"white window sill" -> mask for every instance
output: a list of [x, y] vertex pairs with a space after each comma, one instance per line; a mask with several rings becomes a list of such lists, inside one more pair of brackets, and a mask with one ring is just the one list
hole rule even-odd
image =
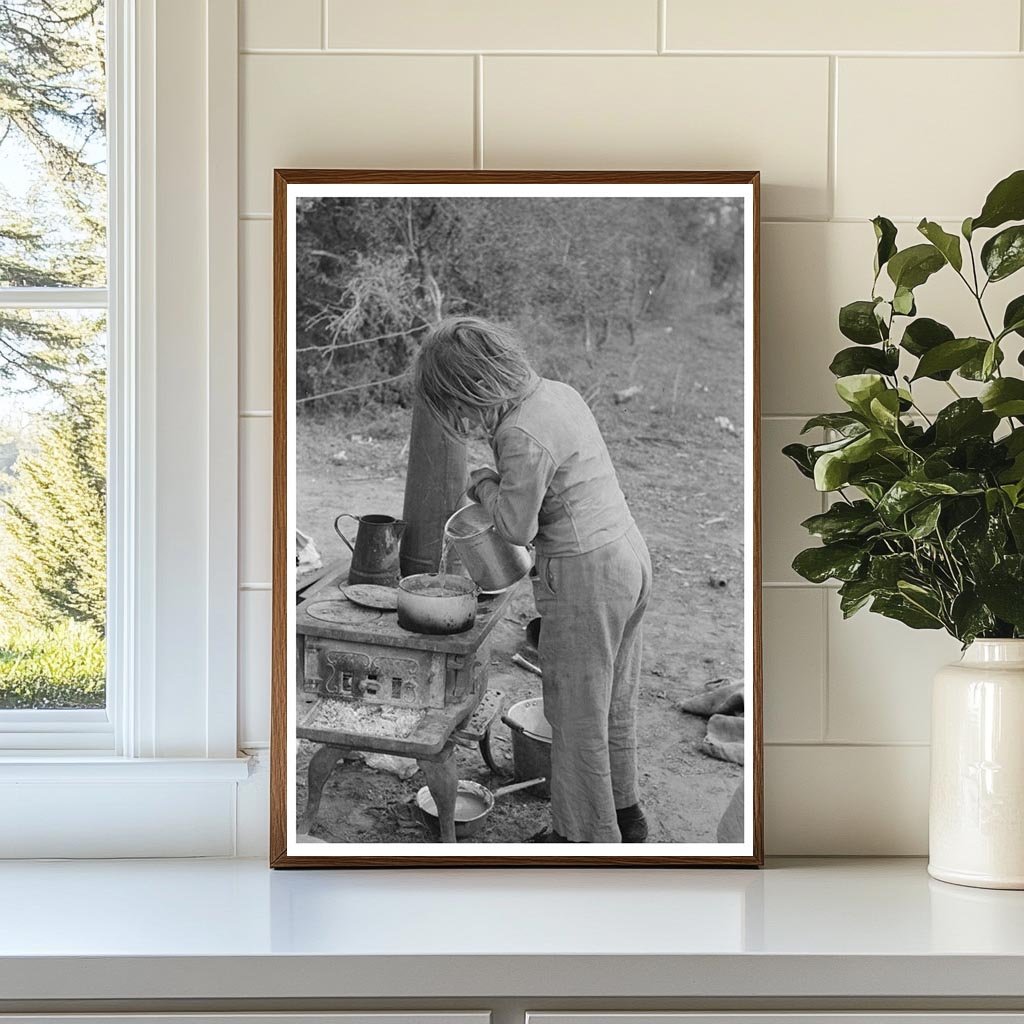
[[245, 756], [233, 758], [131, 758], [106, 755], [89, 755], [78, 751], [66, 754], [34, 752], [0, 755], [0, 783], [45, 782], [77, 783], [158, 782], [240, 782], [249, 777], [251, 758]]

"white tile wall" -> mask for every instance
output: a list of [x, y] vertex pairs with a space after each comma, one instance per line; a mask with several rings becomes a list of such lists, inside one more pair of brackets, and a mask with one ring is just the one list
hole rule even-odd
[[[839, 59], [837, 73], [837, 144], [835, 211], [838, 216], [871, 217], [883, 209], [890, 216], [919, 218], [925, 211], [932, 220], [956, 219], [978, 212], [983, 198], [993, 183], [1020, 166], [1024, 146], [1024, 62], [1019, 58], [943, 58], [897, 60], [869, 58]], [[890, 123], [894, 129], [891, 142], [884, 127]]]
[[764, 739], [770, 743], [818, 743], [824, 738], [826, 637], [826, 609], [833, 596], [822, 588], [816, 590], [804, 587], [778, 587], [766, 589], [763, 596]]
[[[869, 297], [873, 274], [874, 232], [867, 220], [845, 222], [779, 222], [762, 225], [762, 411], [769, 415], [806, 415], [838, 407], [833, 375], [827, 369], [834, 352], [853, 343], [842, 338], [836, 327], [839, 307], [850, 301]], [[953, 271], [947, 267], [916, 290], [918, 312], [950, 326], [961, 336], [979, 335], [985, 330], [974, 298]], [[922, 381], [914, 389], [926, 412], [946, 405], [952, 395], [943, 383]], [[986, 304], [1000, 309], [1019, 292], [1020, 285], [1011, 277], [990, 287]], [[916, 229], [920, 216], [911, 223], [898, 223], [898, 243], [902, 248], [924, 240]], [[973, 383], [957, 381], [958, 392], [967, 395], [979, 390]], [[947, 231], [959, 233], [960, 220], [942, 222]], [[1015, 339], [1006, 351], [1019, 351], [1019, 342]]]
[[268, 416], [256, 417], [246, 416], [241, 419], [239, 440], [240, 488], [240, 525], [239, 572], [241, 585], [256, 585], [269, 583], [271, 579], [271, 557], [272, 513], [271, 500], [272, 478], [271, 458], [272, 448], [272, 419]]
[[717, 0], [713, 3], [690, 0], [667, 0], [666, 23], [667, 46], [671, 50], [832, 51], [1015, 51], [1020, 11], [1017, 0], [983, 0], [981, 4], [945, 3], [934, 0], [904, 0], [896, 5], [888, 0], [862, 0], [855, 4], [823, 4], [818, 0], [787, 0], [783, 3], [754, 4], [746, 0]]
[[274, 167], [471, 167], [473, 162], [473, 57], [437, 57], [342, 55], [251, 54], [240, 57], [241, 143], [241, 200], [243, 212], [270, 212], [272, 205], [272, 174]]
[[[269, 667], [270, 483], [271, 420], [243, 414], [267, 410], [270, 403], [270, 173], [275, 166], [760, 168], [764, 185], [763, 276], [764, 615], [767, 849], [772, 853], [923, 853], [927, 843], [928, 683], [934, 668], [958, 653], [954, 641], [864, 614], [842, 621], [833, 590], [806, 586], [788, 566], [805, 540], [798, 521], [821, 509], [821, 499], [777, 451], [797, 434], [804, 415], [836, 406], [827, 363], [843, 342], [834, 326], [839, 305], [869, 294], [873, 235], [866, 219], [880, 212], [898, 221], [905, 238], [923, 214], [952, 226], [977, 211], [990, 184], [1024, 162], [1024, 63], [1019, 0], [985, 0], [972, 4], [869, 0], [849, 8], [798, 0], [756, 6], [740, 0], [564, 0], [560, 3], [448, 0], [426, 9], [414, 0], [242, 1], [241, 114], [241, 453], [240, 736], [256, 747], [266, 741]], [[918, 290], [921, 311], [965, 332], [976, 332], [977, 310], [948, 272]], [[947, 400], [944, 387], [924, 395], [932, 410]], [[1008, 281], [992, 300], [1016, 295]]]
[[531, 56], [485, 58], [483, 73], [483, 156], [487, 168], [761, 168], [763, 208], [768, 216], [824, 217], [828, 207], [828, 59], [823, 57], [763, 58]]
[[238, 718], [239, 747], [245, 749], [265, 744], [269, 735], [270, 705], [269, 681], [271, 645], [271, 590], [242, 590], [239, 601], [239, 672], [240, 688]]
[[239, 362], [240, 380], [239, 408], [244, 411], [269, 411], [272, 406], [272, 242], [273, 234], [271, 220], [242, 220], [239, 232], [239, 264], [240, 286], [239, 330], [242, 341]]
[[282, 17], [283, 6], [281, 0], [240, 0], [239, 36], [242, 49], [257, 48], [296, 48], [319, 49], [322, 41], [322, 0], [287, 0], [286, 17]]
[[800, 524], [809, 517], [824, 511], [823, 497], [780, 450], [792, 442], [819, 443], [824, 439], [821, 431], [814, 431], [801, 438], [800, 431], [804, 422], [803, 418], [764, 418], [762, 422], [762, 528], [763, 532], [762, 573], [764, 582], [770, 584], [796, 584], [802, 580], [791, 568], [792, 559], [801, 550], [812, 545], [813, 541]]
[[552, 3], [548, 0], [526, 0], [485, 4], [475, 0], [446, 0], [442, 3], [423, 4], [422, 0], [328, 0], [328, 43], [329, 47], [428, 50], [572, 50], [657, 51], [658, 0], [591, 0], [587, 3]]

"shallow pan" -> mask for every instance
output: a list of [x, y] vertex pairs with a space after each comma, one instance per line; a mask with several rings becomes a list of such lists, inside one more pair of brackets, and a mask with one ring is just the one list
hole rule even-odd
[[[502, 787], [493, 791], [477, 783], [467, 780], [458, 780], [455, 814], [455, 834], [458, 839], [467, 838], [477, 833], [483, 826], [494, 805], [496, 799], [509, 793], [539, 785], [546, 781], [541, 777]], [[439, 826], [436, 803], [427, 786], [423, 786], [417, 793], [416, 802], [424, 819], [437, 831]]]

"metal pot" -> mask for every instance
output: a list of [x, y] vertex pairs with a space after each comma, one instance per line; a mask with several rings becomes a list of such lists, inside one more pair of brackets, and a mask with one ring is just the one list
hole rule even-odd
[[525, 547], [510, 543], [498, 534], [488, 513], [480, 504], [473, 503], [452, 514], [445, 526], [445, 536], [454, 547], [463, 565], [470, 576], [485, 593], [496, 593], [504, 591], [520, 580], [529, 572], [532, 562], [529, 550]]
[[[509, 793], [540, 785], [546, 781], [542, 777], [505, 786], [493, 791], [477, 783], [467, 780], [459, 780], [457, 789], [455, 813], [455, 834], [458, 839], [467, 838], [479, 832], [493, 808], [496, 799]], [[423, 786], [417, 793], [416, 802], [424, 819], [435, 829], [439, 829], [436, 803], [427, 786]]]
[[398, 583], [398, 624], [409, 631], [424, 634], [445, 635], [463, 632], [473, 627], [476, 618], [478, 589], [474, 583], [464, 577], [431, 573], [407, 576]]
[[[552, 730], [544, 714], [543, 697], [522, 700], [512, 705], [502, 716], [502, 721], [511, 730], [514, 772], [514, 778], [518, 780], [542, 776], [550, 778], [551, 772]], [[546, 783], [538, 791], [538, 795], [549, 797], [549, 787]]]

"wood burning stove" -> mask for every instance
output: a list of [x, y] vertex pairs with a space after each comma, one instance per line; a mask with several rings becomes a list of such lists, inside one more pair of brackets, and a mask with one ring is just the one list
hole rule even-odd
[[490, 725], [501, 708], [501, 693], [487, 690], [491, 635], [511, 597], [511, 592], [480, 598], [475, 625], [464, 633], [442, 636], [411, 633], [398, 625], [396, 612], [363, 608], [348, 601], [338, 588], [345, 583], [345, 568], [330, 572], [305, 594], [296, 611], [297, 649], [297, 737], [319, 744], [308, 768], [308, 802], [297, 829], [306, 834], [315, 822], [325, 784], [335, 767], [356, 751], [389, 753], [417, 759], [440, 813], [441, 842], [455, 842], [454, 815], [458, 780], [455, 757], [455, 744], [479, 744], [484, 759], [494, 771], [489, 742]]

